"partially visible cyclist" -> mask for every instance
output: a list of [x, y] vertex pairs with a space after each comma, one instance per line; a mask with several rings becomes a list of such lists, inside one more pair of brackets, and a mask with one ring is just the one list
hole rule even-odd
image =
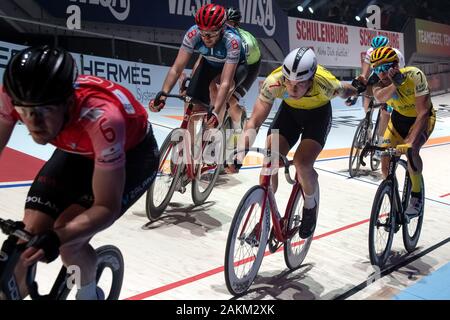
[[[239, 106], [240, 99], [245, 96], [247, 92], [257, 78], [261, 67], [261, 55], [259, 45], [257, 39], [249, 32], [240, 27], [240, 22], [242, 18], [241, 12], [237, 9], [233, 7], [227, 8], [227, 19], [226, 23], [236, 29], [240, 35], [246, 56], [246, 60], [248, 67], [248, 72], [246, 77], [241, 84], [241, 85], [236, 88], [229, 100], [230, 107], [229, 112], [233, 119], [236, 118], [240, 119], [246, 115], [245, 108], [244, 106]], [[242, 127], [243, 121], [236, 122], [233, 120], [233, 129], [237, 132], [242, 131]]]
[[[410, 174], [412, 186], [412, 192], [406, 215], [410, 217], [417, 216], [421, 211], [423, 206], [421, 195], [421, 188], [423, 163], [419, 153], [421, 148], [428, 139], [434, 128], [436, 116], [430, 97], [430, 92], [425, 74], [418, 67], [409, 66], [399, 69], [399, 58], [397, 53], [392, 47], [382, 47], [373, 51], [370, 58], [371, 65], [380, 80], [373, 88], [373, 93], [378, 102], [386, 103], [394, 108], [387, 128], [384, 134], [382, 147], [395, 147], [400, 151], [407, 154], [408, 160], [408, 170]], [[389, 160], [385, 156], [382, 160], [382, 168], [383, 176], [387, 175]]]
[[[290, 149], [294, 147], [301, 134], [301, 141], [295, 152], [293, 161], [297, 172], [297, 177], [304, 188], [305, 198], [302, 223], [299, 232], [301, 238], [308, 238], [313, 232], [316, 227], [318, 195], [318, 175], [313, 166], [315, 161], [322, 150], [331, 127], [332, 111], [330, 100], [339, 95], [344, 99], [357, 94], [357, 90], [349, 84], [340, 82], [335, 76], [322, 66], [317, 64], [316, 56], [312, 48], [300, 47], [290, 52], [285, 58], [282, 66], [274, 70], [265, 80], [253, 108], [253, 113], [245, 126], [243, 134], [239, 142], [239, 149], [243, 145], [247, 148], [252, 145], [256, 137], [255, 131], [259, 129], [268, 116], [276, 98], [281, 98], [282, 102], [267, 133], [266, 148], [270, 150], [278, 141], [280, 154], [287, 155]], [[277, 188], [277, 175], [273, 175], [272, 182], [275, 192]], [[262, 183], [262, 174], [260, 179]]]
[[24, 275], [27, 267], [39, 261], [51, 262], [60, 255], [65, 266], [75, 265], [80, 268], [81, 285], [75, 298], [83, 300], [103, 299], [103, 293], [96, 285], [96, 253], [89, 243], [93, 236], [112, 225], [150, 186], [156, 175], [159, 159], [157, 144], [145, 109], [126, 88], [107, 80], [93, 76], [83, 75], [78, 76], [76, 62], [66, 50], [45, 45], [23, 49], [11, 58], [6, 67], [3, 80], [4, 86], [0, 88], [0, 154], [5, 147], [16, 123], [20, 121], [24, 123], [34, 141], [39, 144], [51, 143], [56, 149], [37, 175], [28, 192], [23, 220], [26, 230], [35, 235], [22, 255], [15, 273], [23, 299], [27, 294]]
[[[371, 47], [367, 50], [364, 58], [361, 64], [361, 75], [356, 78], [367, 88], [366, 92], [369, 96], [373, 95], [372, 91], [372, 87], [379, 79], [376, 73], [375, 74], [370, 66], [370, 58], [371, 54], [375, 49], [389, 45], [389, 39], [386, 36], [380, 35], [374, 37], [371, 41]], [[387, 108], [380, 108], [380, 117], [377, 135], [379, 136], [378, 142], [382, 142], [382, 138], [387, 126], [392, 109], [389, 105]], [[405, 67], [405, 60], [400, 50], [393, 48], [397, 53], [399, 60], [399, 67], [401, 68]], [[367, 113], [370, 100], [370, 98], [366, 96], [363, 96], [363, 106], [365, 113]], [[380, 160], [380, 154], [377, 150], [374, 155], [374, 159]]]
[[[211, 128], [221, 126], [225, 112], [224, 106], [236, 87], [240, 85], [247, 76], [247, 66], [245, 52], [238, 32], [233, 28], [225, 24], [226, 18], [226, 12], [224, 7], [216, 4], [205, 4], [195, 14], [195, 25], [188, 30], [185, 35], [177, 56], [164, 81], [161, 92], [170, 93], [177, 80], [179, 79], [195, 50], [199, 50], [200, 58], [196, 64], [187, 89], [186, 94], [203, 102], [214, 106], [213, 114], [209, 115], [208, 124]], [[151, 100], [149, 105], [150, 111], [159, 112], [165, 105], [165, 97], [161, 96], [158, 100]], [[217, 94], [212, 101], [210, 95], [210, 83], [219, 83]], [[229, 113], [235, 123], [240, 121], [240, 114]]]

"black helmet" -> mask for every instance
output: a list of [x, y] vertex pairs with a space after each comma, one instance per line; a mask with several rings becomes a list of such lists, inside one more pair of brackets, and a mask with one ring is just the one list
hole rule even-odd
[[12, 99], [14, 104], [24, 106], [35, 106], [49, 104], [57, 104], [63, 102], [73, 94], [75, 81], [77, 76], [77, 69], [76, 64], [72, 56], [66, 50], [45, 45], [43, 46], [26, 48], [19, 52], [11, 58], [6, 67], [3, 80], [6, 91]]
[[240, 21], [242, 17], [241, 12], [237, 9], [233, 7], [231, 7], [227, 9], [227, 19], [228, 21], [232, 21], [238, 23], [240, 23]]

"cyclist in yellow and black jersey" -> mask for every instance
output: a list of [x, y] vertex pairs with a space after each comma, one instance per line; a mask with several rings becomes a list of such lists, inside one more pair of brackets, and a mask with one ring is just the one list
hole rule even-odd
[[[253, 108], [253, 112], [244, 129], [244, 133], [238, 145], [247, 147], [253, 143], [256, 136], [256, 132], [268, 116], [276, 97], [283, 100], [269, 130], [266, 142], [267, 149], [275, 148], [277, 141], [279, 145], [279, 152], [284, 155], [295, 145], [301, 134], [301, 141], [294, 155], [294, 163], [298, 178], [304, 188], [305, 198], [302, 221], [299, 232], [301, 238], [307, 238], [313, 233], [316, 223], [318, 198], [319, 194], [318, 181], [318, 175], [312, 166], [325, 144], [331, 126], [332, 112], [330, 100], [338, 95], [344, 98], [357, 94], [356, 89], [348, 84], [342, 83], [331, 73], [323, 67], [318, 65], [314, 51], [310, 48], [302, 47], [294, 50], [287, 55], [282, 66], [274, 70], [265, 80]], [[277, 187], [277, 175], [273, 175], [272, 180], [274, 191]]]
[[[412, 185], [412, 191], [409, 205], [406, 211], [407, 216], [412, 217], [417, 216], [422, 210], [423, 205], [421, 194], [422, 169], [423, 165], [419, 152], [433, 131], [436, 119], [435, 111], [431, 102], [429, 89], [426, 77], [422, 71], [416, 67], [410, 66], [400, 69], [398, 65], [399, 60], [396, 51], [389, 47], [375, 49], [371, 55], [371, 64], [381, 80], [373, 87], [374, 96], [380, 102], [384, 102], [393, 107], [393, 111], [387, 128], [384, 134], [382, 147], [394, 147], [407, 154], [409, 165], [408, 170], [410, 174]], [[389, 160], [385, 157], [382, 161], [382, 172], [385, 177], [387, 173]]]

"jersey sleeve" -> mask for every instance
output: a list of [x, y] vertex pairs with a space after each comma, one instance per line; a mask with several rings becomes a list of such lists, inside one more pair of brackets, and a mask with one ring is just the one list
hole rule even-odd
[[225, 45], [227, 52], [226, 59], [225, 63], [235, 64], [239, 63], [241, 51], [242, 44], [241, 41], [242, 41], [240, 37], [230, 32], [225, 31]]
[[119, 110], [104, 100], [96, 98], [88, 98], [86, 104], [82, 110], [88, 110], [82, 113], [84, 128], [90, 137], [94, 153], [95, 166], [105, 169], [116, 169], [125, 165], [125, 131], [126, 129], [125, 120]]
[[364, 60], [365, 63], [370, 64], [370, 58], [372, 51], [373, 53], [373, 49], [371, 46], [366, 52]]
[[18, 115], [17, 114], [14, 109], [14, 107], [10, 98], [6, 93], [4, 90], [4, 87], [0, 87], [0, 120], [4, 122], [6, 122], [12, 124], [16, 123], [19, 119]]
[[269, 75], [264, 81], [261, 87], [261, 89], [258, 98], [263, 101], [267, 103], [272, 104], [277, 96], [278, 91], [283, 88], [282, 87], [282, 82], [271, 75]]
[[416, 68], [415, 69], [411, 74], [415, 87], [415, 95], [416, 97], [425, 95], [430, 93], [428, 84], [425, 75], [420, 69]]
[[201, 41], [200, 34], [197, 26], [195, 25], [194, 25], [187, 31], [183, 39], [182, 43], [181, 48], [190, 53], [193, 53], [199, 41]]

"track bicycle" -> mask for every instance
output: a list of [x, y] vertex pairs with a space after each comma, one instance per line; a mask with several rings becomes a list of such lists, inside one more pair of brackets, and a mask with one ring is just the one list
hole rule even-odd
[[[249, 189], [243, 197], [237, 208], [230, 226], [226, 245], [224, 266], [225, 279], [228, 290], [234, 295], [241, 295], [247, 291], [256, 277], [264, 256], [266, 255], [265, 250], [267, 243], [270, 252], [274, 253], [283, 245], [285, 263], [289, 269], [293, 270], [300, 267], [310, 247], [313, 238], [313, 234], [306, 239], [301, 239], [299, 235], [299, 229], [302, 219], [304, 196], [303, 188], [296, 178], [292, 179], [289, 172], [289, 167], [293, 163], [284, 156], [278, 153], [260, 148], [250, 148], [245, 151], [254, 151], [269, 156], [274, 155], [280, 158], [284, 166], [285, 179], [293, 186], [283, 218], [279, 213], [273, 189], [271, 183], [271, 173], [275, 167], [269, 162], [266, 167], [269, 172], [265, 174], [261, 185], [256, 185]], [[320, 205], [317, 198], [317, 211]], [[235, 151], [236, 154], [244, 151]]]

